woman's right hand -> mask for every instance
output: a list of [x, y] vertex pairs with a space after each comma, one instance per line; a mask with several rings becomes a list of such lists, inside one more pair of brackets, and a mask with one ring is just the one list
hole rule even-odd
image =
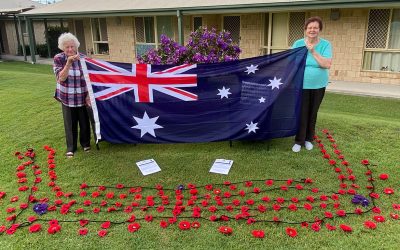
[[77, 55], [69, 56], [68, 55], [67, 62], [67, 63], [69, 66], [73, 64], [72, 63], [80, 59], [80, 58], [79, 54], [75, 54]]
[[310, 52], [311, 53], [313, 54], [314, 50], [315, 44], [314, 44], [307, 42], [306, 41], [306, 46], [307, 48]]
[[72, 66], [73, 62], [74, 62], [80, 59], [79, 53], [75, 55], [71, 56], [68, 56], [66, 64], [60, 73], [59, 72], [58, 78], [60, 81], [64, 81], [68, 78], [68, 74], [71, 66]]

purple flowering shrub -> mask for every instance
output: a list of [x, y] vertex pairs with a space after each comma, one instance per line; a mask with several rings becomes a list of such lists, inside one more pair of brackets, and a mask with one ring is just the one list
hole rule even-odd
[[152, 49], [142, 56], [137, 57], [139, 63], [154, 64], [178, 64], [187, 63], [191, 64], [200, 63], [211, 63], [231, 61], [239, 59], [239, 55], [241, 52], [240, 48], [232, 41], [230, 33], [226, 31], [222, 31], [217, 33], [215, 27], [208, 31], [207, 27], [201, 27], [194, 32], [191, 32], [188, 44], [185, 46], [180, 45], [171, 39], [164, 35], [161, 35], [161, 42], [158, 49]]
[[137, 59], [139, 63], [152, 64], [182, 64], [184, 61], [186, 49], [184, 46], [180, 45], [176, 42], [166, 36], [166, 35], [162, 34], [161, 36], [159, 48], [150, 50], [142, 56], [138, 56]]
[[215, 27], [208, 31], [207, 27], [203, 27], [190, 34], [189, 42], [186, 46], [187, 51], [186, 58], [185, 62], [190, 63], [212, 63], [230, 61], [239, 59], [239, 55], [241, 51], [239, 47], [233, 43], [230, 33], [226, 31], [222, 31], [217, 34]]

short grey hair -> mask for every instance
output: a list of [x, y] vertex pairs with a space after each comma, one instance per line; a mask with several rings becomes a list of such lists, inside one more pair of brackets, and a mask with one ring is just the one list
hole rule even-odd
[[67, 32], [69, 33], [65, 33], [61, 34], [59, 38], [58, 39], [58, 47], [60, 50], [64, 50], [64, 44], [69, 41], [73, 41], [77, 49], [79, 48], [80, 44], [80, 43], [76, 37], [71, 33]]

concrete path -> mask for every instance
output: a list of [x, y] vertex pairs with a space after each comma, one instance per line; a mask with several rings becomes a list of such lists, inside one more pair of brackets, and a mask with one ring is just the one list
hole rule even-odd
[[400, 99], [400, 75], [399, 78], [399, 85], [387, 84], [377, 84], [357, 82], [333, 81], [329, 83], [327, 88], [327, 92], [339, 93], [344, 94], [364, 96], [371, 96], [378, 97], [393, 98]]
[[[399, 77], [399, 85], [387, 84], [376, 84], [357, 82], [333, 81], [329, 84], [327, 88], [327, 92], [346, 94], [353, 95], [392, 98], [400, 99], [400, 74]], [[1, 60], [7, 60], [24, 61], [24, 56], [1, 55]], [[46, 64], [53, 65], [53, 59], [37, 57], [37, 64]], [[30, 62], [30, 57], [28, 57], [28, 62]]]
[[[24, 57], [22, 56], [6, 55], [2, 54], [0, 58], [0, 61], [24, 61]], [[53, 63], [53, 59], [51, 58], [42, 58], [38, 56], [36, 56], [37, 64], [47, 64], [52, 65]], [[27, 63], [31, 63], [31, 57], [29, 56], [27, 56]]]

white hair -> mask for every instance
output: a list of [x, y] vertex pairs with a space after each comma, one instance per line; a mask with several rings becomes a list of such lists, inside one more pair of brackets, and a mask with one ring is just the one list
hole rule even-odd
[[67, 32], [69, 33], [65, 33], [61, 34], [59, 38], [58, 39], [58, 47], [60, 50], [64, 50], [64, 45], [65, 43], [70, 41], [74, 42], [75, 45], [77, 49], [79, 48], [80, 44], [80, 43], [76, 37], [71, 33]]

